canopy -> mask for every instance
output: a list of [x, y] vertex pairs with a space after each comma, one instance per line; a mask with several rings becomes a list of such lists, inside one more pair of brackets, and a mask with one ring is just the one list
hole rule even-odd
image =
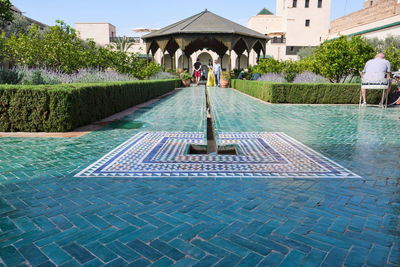
[[200, 13], [151, 33], [144, 35], [142, 38], [146, 44], [147, 53], [151, 52], [154, 56], [158, 49], [161, 49], [162, 53], [168, 52], [170, 55], [174, 55], [177, 50], [181, 49], [186, 56], [188, 57], [195, 52], [202, 49], [209, 49], [215, 52], [222, 58], [227, 52], [231, 53], [232, 49], [239, 56], [245, 51], [249, 52], [253, 49], [259, 57], [261, 51], [265, 52], [266, 43], [270, 38], [265, 35], [224, 18], [206, 10]]

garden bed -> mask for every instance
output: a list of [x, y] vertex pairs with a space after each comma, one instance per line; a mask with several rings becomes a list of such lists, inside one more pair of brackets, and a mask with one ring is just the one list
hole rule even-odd
[[133, 106], [147, 101], [153, 98], [160, 96], [173, 90], [179, 86], [180, 80], [158, 80], [102, 83], [80, 84], [42, 85], [37, 86], [15, 85], [0, 85], [0, 131], [5, 132], [14, 132], [18, 131], [27, 132], [65, 132], [90, 123], [99, 120]]
[[[323, 83], [319, 84], [279, 83], [259, 81], [237, 80], [232, 80], [231, 83], [232, 88], [234, 88], [242, 92], [270, 103], [281, 103], [304, 104], [358, 104], [359, 102], [361, 84], [355, 84]], [[368, 103], [375, 104], [379, 103], [382, 95], [382, 90], [368, 90], [367, 95], [367, 99]]]

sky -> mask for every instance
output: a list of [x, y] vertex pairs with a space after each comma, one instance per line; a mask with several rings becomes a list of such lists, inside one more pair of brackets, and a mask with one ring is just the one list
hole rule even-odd
[[[54, 25], [56, 20], [62, 20], [73, 27], [75, 22], [108, 22], [116, 26], [117, 30], [117, 36], [136, 36], [137, 34], [131, 30], [134, 28], [161, 28], [185, 18], [201, 12], [205, 9], [245, 26], [250, 17], [256, 15], [261, 9], [265, 7], [274, 13], [276, 8], [276, 0], [201, 0], [197, 1], [169, 0], [11, 0], [12, 3], [24, 13], [24, 15], [48, 25]], [[331, 0], [331, 20], [361, 9], [364, 0]]]

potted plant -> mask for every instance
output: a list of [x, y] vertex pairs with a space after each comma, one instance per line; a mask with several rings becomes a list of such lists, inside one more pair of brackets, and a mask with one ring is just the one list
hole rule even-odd
[[184, 72], [180, 74], [180, 79], [182, 80], [182, 84], [186, 87], [190, 86], [192, 76], [187, 72]]
[[221, 87], [224, 88], [228, 88], [231, 77], [229, 72], [225, 71], [223, 71], [221, 75]]

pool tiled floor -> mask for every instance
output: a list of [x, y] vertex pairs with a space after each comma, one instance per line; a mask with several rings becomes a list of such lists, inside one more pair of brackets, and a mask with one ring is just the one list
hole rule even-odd
[[180, 132], [142, 132], [137, 134], [76, 175], [76, 177], [93, 177], [148, 178], [188, 177], [221, 178], [227, 177], [236, 178], [362, 178], [357, 175], [305, 146], [283, 133], [260, 132], [244, 133], [220, 133], [219, 140], [221, 145], [235, 145], [239, 155], [199, 155], [189, 154], [188, 150], [190, 144], [205, 145], [203, 133]]
[[362, 179], [300, 179], [295, 177], [280, 179], [238, 179], [168, 178], [156, 179], [87, 178], [74, 176], [135, 135], [145, 132], [180, 132], [205, 134], [204, 91], [200, 87], [184, 89], [156, 103], [141, 109], [125, 118], [100, 130], [78, 138], [0, 138], [0, 266], [81, 266], [168, 265], [185, 266], [235, 265], [248, 266], [362, 266], [400, 266], [399, 240], [400, 181], [400, 109], [383, 110], [372, 108], [360, 109], [354, 106], [311, 106], [265, 105], [230, 89], [209, 89], [218, 133], [281, 132], [362, 177]]

